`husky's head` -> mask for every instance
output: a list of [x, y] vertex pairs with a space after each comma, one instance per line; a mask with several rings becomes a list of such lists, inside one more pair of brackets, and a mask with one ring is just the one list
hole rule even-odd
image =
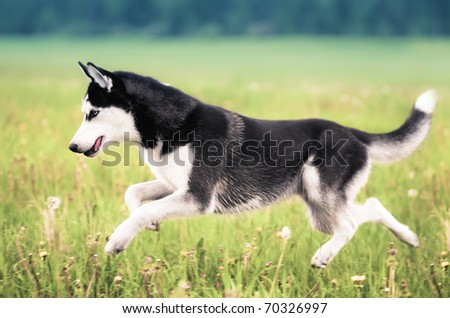
[[132, 104], [126, 93], [125, 87], [120, 78], [115, 74], [98, 67], [91, 63], [87, 63], [87, 66], [79, 62], [79, 64], [84, 72], [91, 81], [86, 94], [83, 99], [81, 108], [84, 117], [81, 125], [69, 145], [70, 150], [77, 153], [82, 153], [88, 157], [93, 157], [100, 153], [109, 144], [126, 140], [131, 141], [139, 141], [139, 134], [136, 129], [131, 111]]

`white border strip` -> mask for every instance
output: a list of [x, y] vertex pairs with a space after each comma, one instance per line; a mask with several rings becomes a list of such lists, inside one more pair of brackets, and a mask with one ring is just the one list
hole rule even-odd
[[[0, 302], [1, 317], [32, 317], [61, 318], [74, 317], [78, 318], [97, 317], [187, 317], [281, 317], [287, 315], [293, 317], [303, 316], [316, 317], [374, 318], [385, 317], [425, 317], [431, 314], [440, 315], [448, 311], [450, 299], [312, 299], [205, 299], [199, 298], [187, 299], [83, 299], [14, 299], [2, 298]], [[232, 310], [247, 310], [252, 307], [255, 313], [229, 313]], [[125, 313], [124, 308], [131, 310], [140, 308], [141, 313]], [[151, 312], [143, 313], [144, 308], [150, 309]], [[319, 304], [318, 310], [314, 310], [315, 304]], [[227, 313], [222, 313], [223, 308], [227, 308]], [[326, 306], [323, 314], [322, 311], [326, 302]]]

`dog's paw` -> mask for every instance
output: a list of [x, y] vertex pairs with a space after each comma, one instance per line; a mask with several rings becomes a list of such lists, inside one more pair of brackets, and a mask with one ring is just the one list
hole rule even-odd
[[410, 230], [408, 226], [405, 225], [403, 229], [400, 231], [395, 231], [394, 233], [399, 240], [413, 247], [419, 247], [419, 240], [418, 236], [414, 232]]
[[325, 252], [324, 249], [319, 249], [312, 258], [311, 265], [316, 268], [325, 268], [332, 259], [330, 253]]
[[132, 226], [125, 222], [120, 224], [109, 238], [109, 239], [105, 247], [105, 252], [108, 254], [114, 255], [119, 253], [123, 251], [129, 244], [137, 233], [136, 229]]

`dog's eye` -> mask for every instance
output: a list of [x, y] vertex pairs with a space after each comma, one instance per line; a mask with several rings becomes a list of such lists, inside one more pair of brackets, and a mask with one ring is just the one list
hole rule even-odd
[[100, 111], [95, 110], [91, 110], [87, 116], [88, 121], [89, 120], [97, 116], [99, 112]]

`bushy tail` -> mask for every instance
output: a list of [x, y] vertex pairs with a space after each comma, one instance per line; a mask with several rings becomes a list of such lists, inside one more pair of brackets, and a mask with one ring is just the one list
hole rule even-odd
[[428, 132], [433, 111], [437, 100], [434, 90], [429, 90], [420, 95], [416, 101], [409, 117], [401, 127], [391, 132], [383, 134], [359, 134], [361, 140], [368, 144], [369, 158], [376, 163], [388, 163], [397, 161], [405, 158], [418, 148], [425, 138]]

